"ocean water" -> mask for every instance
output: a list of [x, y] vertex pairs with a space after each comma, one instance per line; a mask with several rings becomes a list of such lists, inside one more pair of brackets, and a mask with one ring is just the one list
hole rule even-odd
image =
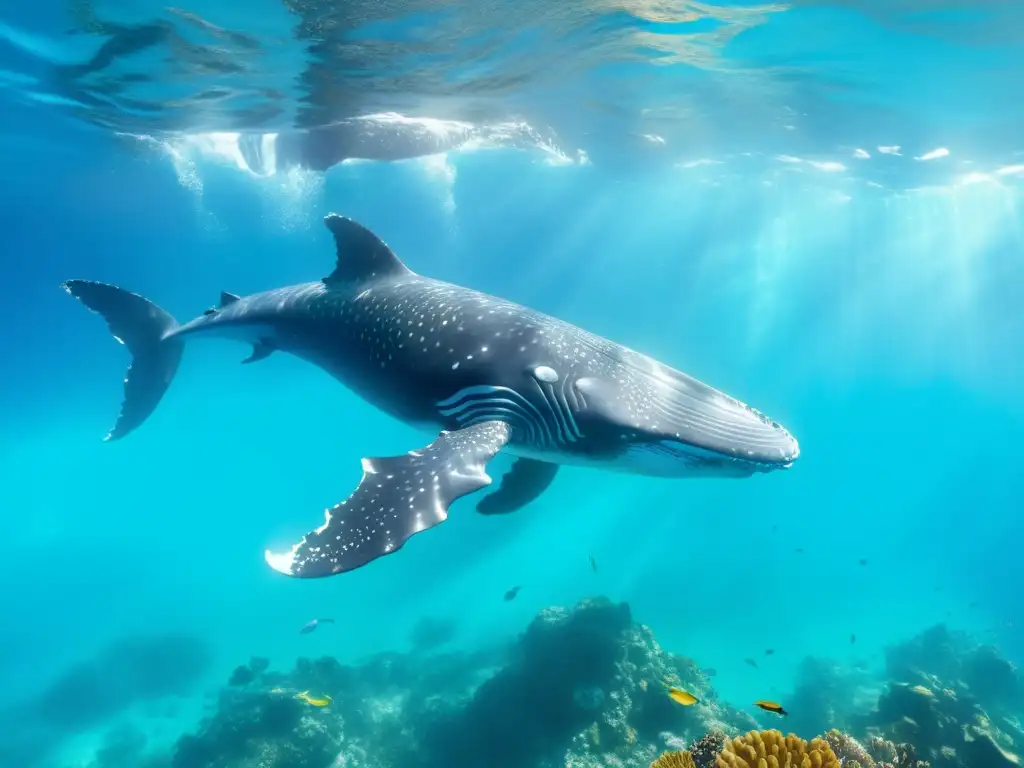
[[[5, 768], [141, 768], [138, 756], [100, 764], [96, 753], [120, 728], [144, 735], [151, 753], [167, 754], [211, 712], [233, 669], [257, 656], [286, 673], [298, 658], [331, 656], [346, 664], [411, 647], [425, 620], [452, 627], [444, 648], [466, 655], [515, 643], [541, 610], [599, 596], [624, 603], [665, 649], [712, 669], [714, 695], [768, 727], [788, 728], [752, 705], [761, 698], [787, 703], [793, 725], [822, 719], [791, 704], [809, 657], [865, 674], [867, 691], [894, 684], [885, 651], [941, 623], [1014, 663], [1024, 660], [1024, 500], [1020, 480], [1024, 423], [1024, 101], [1024, 5], [994, 0], [802, 0], [754, 5], [726, 2], [307, 2], [191, 0], [178, 8], [126, 1], [5, 5], [0, 14], [0, 354], [0, 767]], [[118, 411], [127, 351], [59, 286], [71, 277], [113, 283], [148, 297], [185, 322], [217, 303], [221, 290], [241, 294], [322, 278], [334, 268], [334, 246], [321, 218], [332, 211], [368, 225], [416, 272], [504, 297], [579, 325], [676, 367], [766, 412], [799, 438], [802, 455], [789, 470], [749, 479], [658, 479], [566, 466], [543, 497], [514, 515], [482, 517], [470, 498], [454, 503], [448, 522], [363, 568], [327, 579], [288, 579], [266, 566], [263, 550], [291, 545], [358, 484], [361, 457], [401, 455], [432, 439], [378, 411], [315, 367], [284, 354], [241, 366], [251, 348], [228, 340], [190, 342], [170, 390], [147, 423], [122, 441], [102, 442]], [[287, 137], [344, 120], [355, 158], [289, 163]], [[256, 766], [229, 754], [172, 768]], [[857, 712], [847, 693], [823, 691], [823, 705]], [[337, 621], [307, 635], [298, 630], [315, 616]], [[487, 470], [497, 480], [511, 463], [500, 455]], [[387, 158], [395, 143], [415, 148]]]

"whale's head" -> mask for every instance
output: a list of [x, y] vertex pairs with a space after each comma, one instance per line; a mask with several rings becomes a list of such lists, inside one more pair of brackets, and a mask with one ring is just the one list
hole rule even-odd
[[693, 378], [643, 357], [642, 365], [632, 364], [615, 379], [581, 378], [574, 385], [586, 409], [599, 412], [600, 420], [591, 418], [589, 426], [603, 430], [607, 447], [614, 450], [614, 464], [627, 472], [668, 477], [704, 476], [743, 477], [789, 468], [800, 455], [799, 443], [787, 429], [753, 408]]

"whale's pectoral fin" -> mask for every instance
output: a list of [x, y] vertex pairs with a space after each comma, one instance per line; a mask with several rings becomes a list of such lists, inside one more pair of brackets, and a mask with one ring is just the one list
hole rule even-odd
[[268, 340], [262, 339], [253, 344], [253, 350], [249, 357], [242, 360], [242, 364], [246, 364], [256, 362], [266, 358], [275, 351], [275, 347]]
[[476, 508], [478, 512], [486, 515], [505, 514], [517, 511], [535, 500], [550, 486], [558, 471], [557, 464], [526, 458], [518, 458], [509, 471], [504, 475], [498, 488], [479, 501]]
[[489, 421], [451, 432], [443, 432], [428, 446], [402, 456], [363, 459], [363, 476], [357, 488], [349, 498], [326, 512], [325, 524], [308, 534], [289, 551], [278, 553], [267, 551], [264, 557], [274, 569], [287, 575], [303, 578], [327, 576], [355, 569], [381, 556], [397, 551], [413, 535], [443, 522], [447, 517], [449, 506], [456, 500], [491, 483], [484, 466], [508, 443], [510, 428], [503, 421]]

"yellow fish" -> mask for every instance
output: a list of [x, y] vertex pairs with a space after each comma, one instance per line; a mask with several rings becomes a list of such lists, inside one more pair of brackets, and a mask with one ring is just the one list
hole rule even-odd
[[699, 703], [697, 698], [690, 693], [675, 687], [669, 687], [668, 692], [669, 697], [681, 705], [686, 706], [690, 706], [696, 703]]
[[305, 691], [298, 694], [296, 698], [303, 700], [309, 704], [316, 707], [325, 707], [332, 703], [332, 698], [326, 695], [322, 697], [311, 697], [308, 691]]
[[785, 716], [789, 715], [788, 714], [779, 703], [769, 701], [760, 700], [755, 702], [755, 705], [763, 710]]

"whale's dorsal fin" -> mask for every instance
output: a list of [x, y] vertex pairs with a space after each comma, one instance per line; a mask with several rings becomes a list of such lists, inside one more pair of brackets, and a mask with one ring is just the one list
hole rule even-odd
[[404, 274], [410, 272], [397, 256], [376, 234], [352, 219], [332, 213], [325, 216], [324, 223], [334, 237], [337, 253], [337, 263], [333, 272], [322, 280], [327, 285], [358, 282], [388, 275]]
[[223, 308], [240, 300], [240, 296], [222, 290], [220, 297], [220, 308]]

